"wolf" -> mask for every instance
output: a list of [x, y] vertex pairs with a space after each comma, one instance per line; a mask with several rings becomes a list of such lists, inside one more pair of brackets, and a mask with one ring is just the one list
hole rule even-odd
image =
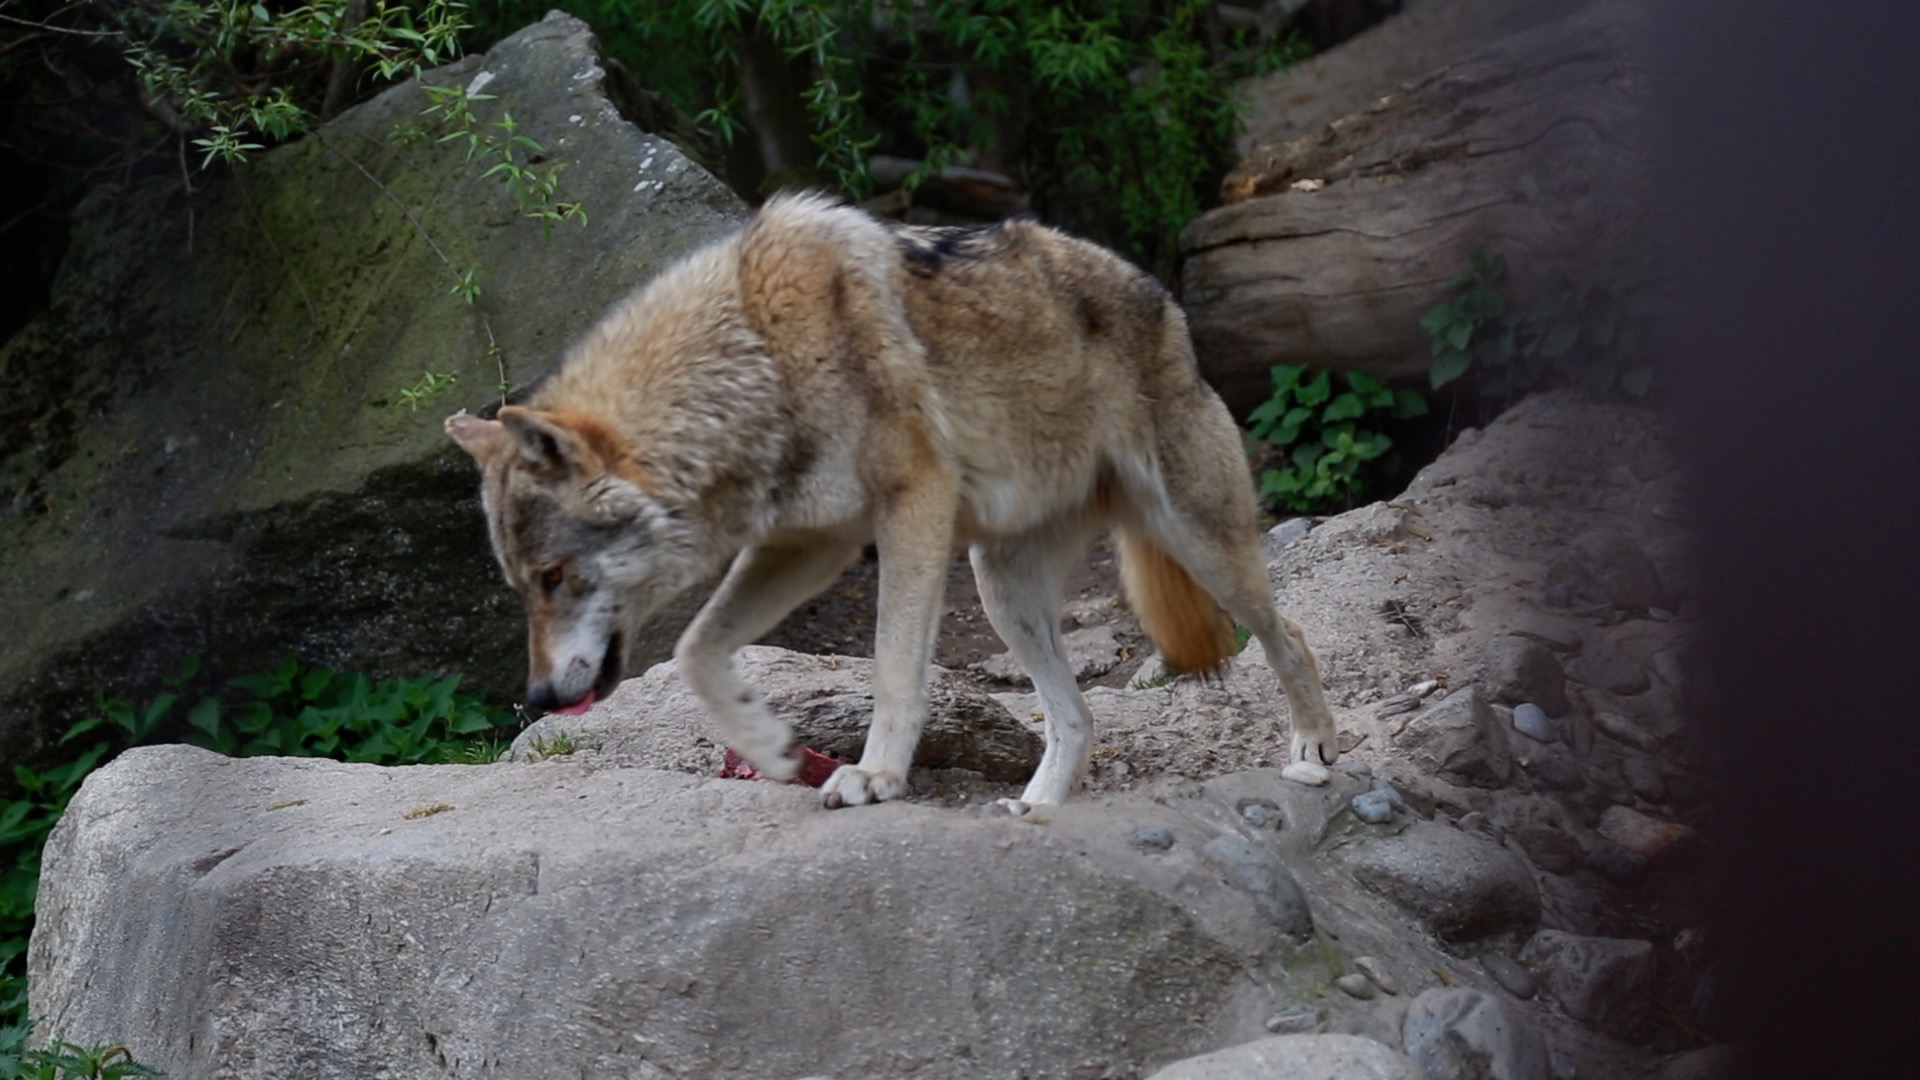
[[1257, 539], [1256, 507], [1240, 436], [1222, 402], [1200, 377], [1182, 309], [1156, 280], [1108, 250], [1026, 219], [979, 227], [900, 227], [818, 195], [776, 196], [736, 232], [688, 256], [612, 308], [525, 399], [488, 420], [462, 412], [446, 420], [446, 432], [479, 463], [484, 512], [496, 561], [528, 610], [531, 706], [580, 712], [619, 683], [626, 641], [642, 621], [687, 588], [726, 572], [675, 648], [679, 669], [730, 743], [762, 774], [791, 780], [800, 766], [791, 730], [735, 671], [730, 657], [828, 585], [871, 543], [880, 558], [872, 722], [860, 761], [837, 769], [822, 787], [829, 808], [902, 797], [925, 716], [927, 680], [951, 551], [966, 544], [987, 617], [1035, 685], [1045, 718], [1043, 757], [1018, 804], [1063, 803], [1087, 768], [1094, 724], [1065, 657], [1058, 617], [1066, 576], [1100, 529], [1113, 530], [1128, 601], [1167, 664], [1178, 671], [1217, 671], [1235, 650], [1235, 619], [1259, 641], [1291, 704], [1290, 760], [1332, 765], [1339, 748], [1316, 662], [1298, 625], [1277, 612]]

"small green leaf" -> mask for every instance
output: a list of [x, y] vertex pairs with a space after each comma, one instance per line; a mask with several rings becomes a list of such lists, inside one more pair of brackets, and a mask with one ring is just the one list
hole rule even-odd
[[1432, 388], [1438, 389], [1460, 377], [1469, 369], [1471, 356], [1462, 350], [1453, 349], [1437, 355], [1429, 373]]
[[1296, 390], [1296, 398], [1300, 404], [1307, 406], [1318, 406], [1327, 401], [1331, 393], [1331, 377], [1328, 371], [1322, 370], [1311, 379], [1304, 382]]
[[213, 697], [205, 697], [188, 713], [188, 723], [193, 727], [210, 735], [217, 735], [220, 729], [220, 705]]
[[1344, 392], [1333, 397], [1322, 412], [1322, 423], [1354, 419], [1364, 414], [1365, 407], [1356, 393]]
[[1425, 398], [1416, 391], [1408, 388], [1399, 388], [1394, 391], [1393, 414], [1396, 418], [1407, 419], [1428, 415], [1429, 407]]

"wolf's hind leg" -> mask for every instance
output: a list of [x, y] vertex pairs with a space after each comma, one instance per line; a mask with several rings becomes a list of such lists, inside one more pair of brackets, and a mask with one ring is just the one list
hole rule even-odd
[[970, 554], [984, 608], [992, 625], [1033, 682], [1045, 715], [1045, 748], [1042, 760], [1019, 800], [1029, 806], [1065, 802], [1084, 772], [1091, 751], [1092, 717], [1074, 678], [1059, 629], [1059, 607], [1066, 576], [1073, 562], [1083, 553], [1091, 530], [1085, 522], [1062, 522], [1016, 537], [973, 546]]
[[[1217, 461], [1181, 462], [1172, 454], [1164, 454], [1172, 464], [1161, 491], [1133, 494], [1131, 516], [1240, 624], [1258, 640], [1287, 697], [1293, 721], [1289, 761], [1331, 765], [1339, 758], [1336, 729], [1315, 659], [1298, 624], [1278, 612], [1257, 537], [1253, 499], [1237, 439], [1222, 407], [1217, 418], [1225, 428]], [[1204, 434], [1195, 430], [1190, 436], [1197, 444]]]
[[752, 547], [740, 554], [718, 588], [681, 637], [675, 651], [682, 676], [701, 699], [727, 739], [760, 773], [786, 781], [798, 775], [799, 761], [793, 754], [791, 728], [773, 714], [760, 695], [737, 674], [730, 659], [735, 651], [771, 630], [793, 608], [831, 584], [859, 552], [859, 545], [824, 538], [816, 544]]

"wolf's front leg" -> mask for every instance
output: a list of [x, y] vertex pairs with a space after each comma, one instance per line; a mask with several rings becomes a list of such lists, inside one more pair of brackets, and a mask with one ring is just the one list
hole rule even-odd
[[866, 804], [897, 798], [907, 793], [907, 778], [925, 719], [927, 676], [940, 615], [945, 578], [952, 551], [954, 486], [943, 477], [927, 480], [894, 499], [875, 527], [879, 558], [879, 588], [873, 684], [874, 714], [860, 763], [838, 769], [822, 787], [828, 808]]
[[801, 545], [753, 547], [741, 553], [705, 606], [683, 634], [675, 650], [681, 674], [712, 715], [727, 744], [739, 751], [759, 772], [774, 779], [791, 780], [799, 774], [800, 762], [789, 725], [775, 716], [762, 697], [737, 674], [730, 659], [736, 650], [772, 629], [793, 608], [831, 583], [859, 551], [859, 545], [822, 538], [818, 542]]

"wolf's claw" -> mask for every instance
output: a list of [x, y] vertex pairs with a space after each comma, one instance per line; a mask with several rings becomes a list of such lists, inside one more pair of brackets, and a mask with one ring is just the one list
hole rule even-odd
[[870, 772], [849, 764], [837, 769], [822, 787], [824, 805], [830, 809], [874, 803], [899, 798], [907, 792], [905, 781], [888, 771]]
[[1292, 738], [1289, 758], [1290, 762], [1304, 762], [1324, 766], [1332, 766], [1338, 759], [1340, 754], [1336, 736], [1330, 734], [1323, 738], [1295, 734]]

